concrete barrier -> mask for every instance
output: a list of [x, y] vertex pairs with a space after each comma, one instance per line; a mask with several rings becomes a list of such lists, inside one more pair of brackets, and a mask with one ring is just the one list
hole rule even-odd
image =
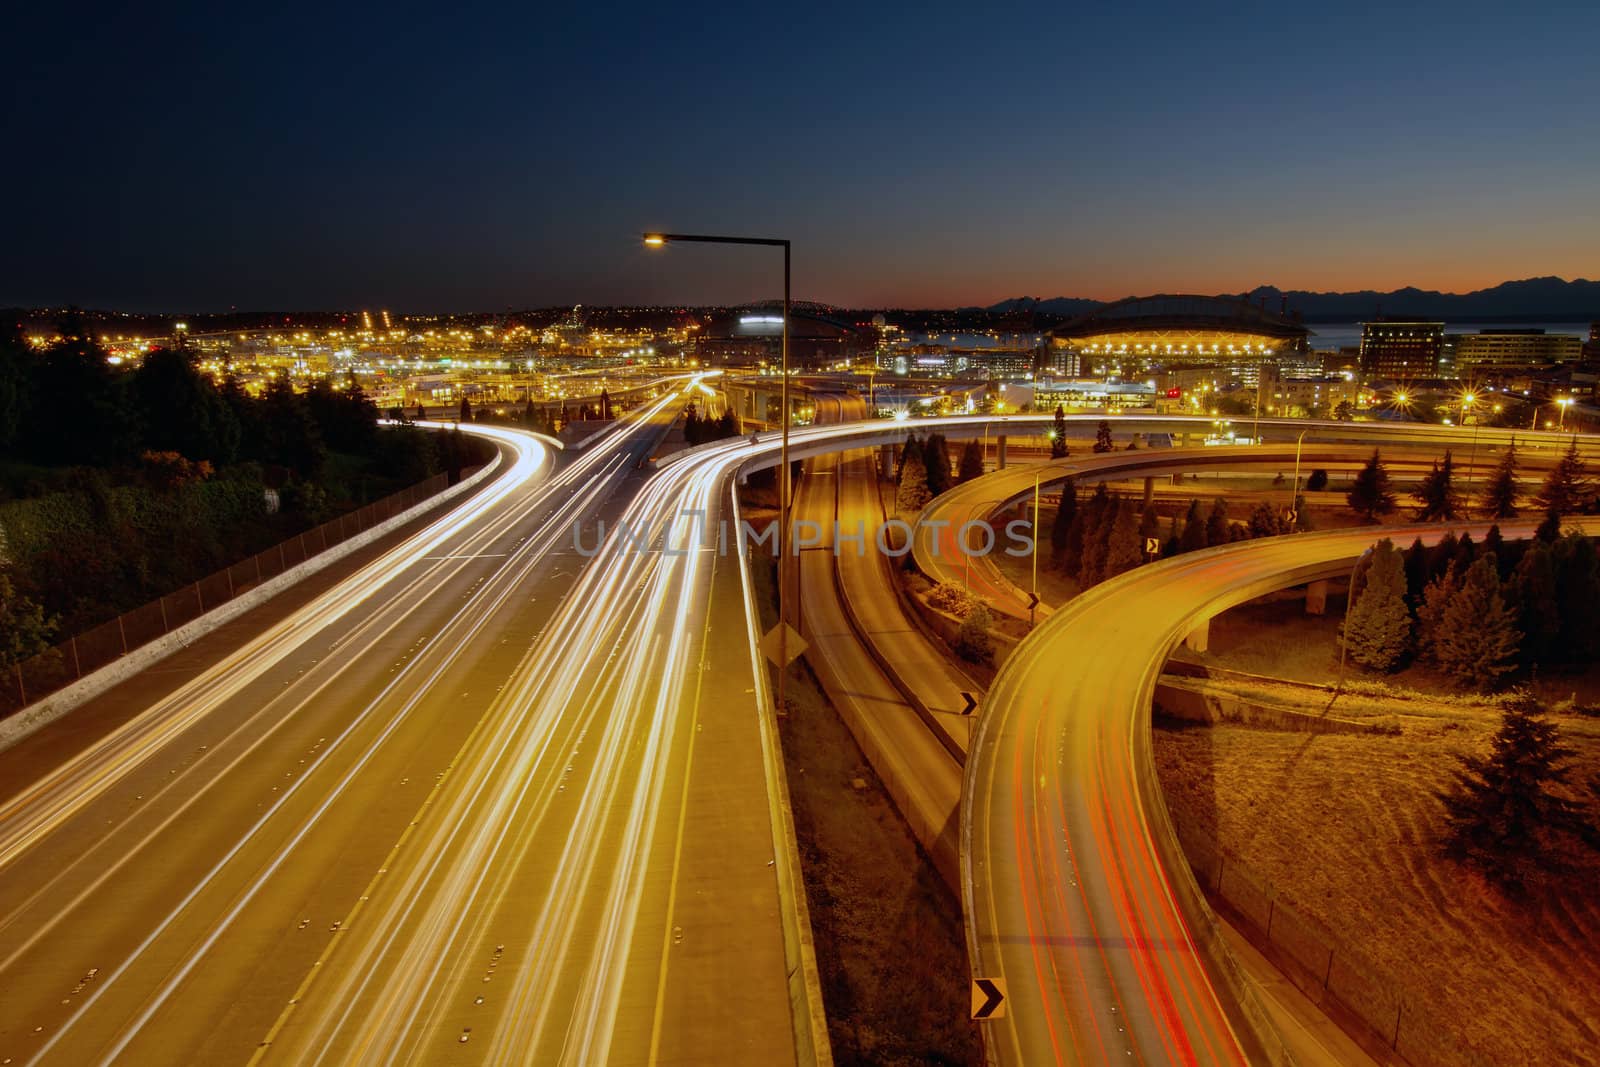
[[1371, 733], [1383, 732], [1376, 723], [1328, 716], [1252, 700], [1236, 694], [1169, 678], [1156, 682], [1154, 706], [1160, 711], [1179, 719], [1209, 724], [1232, 723], [1259, 728], [1293, 732], [1332, 734]]
[[333, 546], [156, 639], [136, 648], [68, 685], [0, 720], [0, 751], [146, 669], [167, 656], [255, 608], [304, 579], [446, 503], [461, 497], [498, 471], [504, 460], [498, 450], [493, 461], [457, 484], [372, 527]]

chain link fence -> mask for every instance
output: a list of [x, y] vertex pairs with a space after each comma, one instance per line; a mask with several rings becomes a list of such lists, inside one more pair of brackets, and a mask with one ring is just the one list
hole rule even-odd
[[7, 669], [0, 683], [0, 718], [6, 717], [177, 628], [324, 551], [394, 517], [441, 492], [449, 485], [449, 476], [443, 472], [413, 486], [338, 517], [79, 634]]
[[1353, 948], [1340, 943], [1325, 926], [1288, 905], [1267, 882], [1223, 850], [1213, 837], [1196, 827], [1175, 821], [1178, 837], [1199, 883], [1213, 902], [1220, 901], [1252, 943], [1262, 950], [1313, 1003], [1332, 1016], [1355, 1020], [1368, 1031], [1369, 1043], [1379, 1042], [1416, 1067], [1495, 1067], [1489, 1060], [1465, 1048], [1438, 1025], [1428, 1003], [1406, 1000], [1394, 978]]

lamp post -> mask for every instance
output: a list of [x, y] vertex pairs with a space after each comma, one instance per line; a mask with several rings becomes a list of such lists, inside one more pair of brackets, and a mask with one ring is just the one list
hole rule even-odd
[[1290, 513], [1292, 525], [1298, 526], [1299, 482], [1301, 451], [1304, 436], [1308, 433], [1309, 427], [1300, 432], [1297, 437], [1294, 479], [1292, 485]]
[[[1465, 489], [1467, 499], [1470, 505], [1470, 495], [1473, 477], [1475, 472], [1475, 456], [1479, 430], [1481, 426], [1481, 414], [1474, 421], [1474, 430], [1471, 443]], [[1469, 391], [1463, 395], [1461, 403], [1461, 417], [1464, 425], [1470, 411], [1476, 400], [1476, 392]]]
[[1034, 541], [1032, 557], [1032, 579], [1030, 611], [1030, 631], [1035, 625], [1036, 605], [1038, 601], [1038, 563], [1040, 536], [1039, 521], [1040, 499], [1040, 480], [1042, 471], [1036, 471], [1033, 496], [1033, 537]]
[[1570, 396], [1559, 398], [1556, 402], [1560, 410], [1560, 414], [1558, 419], [1557, 432], [1561, 432], [1564, 428], [1564, 418], [1566, 410], [1574, 402]]
[[646, 247], [659, 248], [671, 243], [705, 243], [773, 247], [781, 247], [783, 255], [783, 297], [781, 347], [781, 385], [780, 508], [780, 524], [776, 539], [779, 562], [779, 598], [780, 604], [779, 659], [776, 704], [777, 710], [782, 711], [787, 669], [787, 631], [782, 625], [789, 608], [787, 581], [787, 532], [790, 520], [791, 485], [789, 459], [789, 357], [791, 285], [791, 242], [787, 239], [695, 234], [680, 234], [653, 232], [642, 235]]

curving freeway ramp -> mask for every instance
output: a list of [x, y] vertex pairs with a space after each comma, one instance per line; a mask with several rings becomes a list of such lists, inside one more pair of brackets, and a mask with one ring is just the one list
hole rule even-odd
[[[1155, 681], [1168, 655], [1193, 627], [1231, 606], [1294, 584], [1342, 575], [1377, 538], [1438, 540], [1448, 527], [1419, 525], [1291, 535], [1206, 550], [1131, 571], [1080, 595], [1042, 623], [1003, 666], [990, 692], [967, 762], [962, 813], [962, 848], [969, 949], [975, 976], [1007, 980], [1010, 1010], [987, 1033], [990, 1061], [1001, 1064], [1216, 1064], [1281, 1061], [1280, 1049], [1220, 942], [1215, 921], [1177, 844], [1154, 768], [1149, 717]], [[1508, 538], [1532, 534], [1529, 524], [1502, 527]], [[1481, 534], [1487, 523], [1448, 526]]]

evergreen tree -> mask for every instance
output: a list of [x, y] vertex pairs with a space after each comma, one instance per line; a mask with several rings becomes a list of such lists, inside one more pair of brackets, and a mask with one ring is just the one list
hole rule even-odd
[[1159, 517], [1153, 503], [1145, 507], [1140, 516], [1138, 531], [1142, 553], [1145, 540], [1154, 538], [1159, 539]]
[[1063, 405], [1058, 404], [1054, 414], [1051, 434], [1050, 453], [1052, 460], [1068, 457], [1067, 429]]
[[924, 463], [924, 456], [922, 448], [912, 448], [909, 441], [903, 459], [895, 504], [901, 513], [918, 514], [932, 498], [928, 482], [928, 473]]
[[904, 469], [909, 457], [916, 451], [920, 458], [922, 445], [914, 433], [908, 433], [906, 440], [898, 456], [895, 477], [897, 485], [901, 482]]
[[1460, 574], [1452, 570], [1432, 580], [1425, 586], [1422, 597], [1416, 608], [1416, 647], [1420, 656], [1426, 661], [1437, 665], [1436, 642], [1444, 612], [1460, 583]]
[[972, 440], [967, 443], [962, 452], [956, 479], [957, 484], [961, 484], [982, 476], [985, 470], [983, 453], [979, 441]]
[[924, 444], [923, 453], [923, 460], [926, 472], [926, 483], [932, 498], [940, 495], [951, 487], [951, 464], [945, 438], [942, 434], [929, 434]]
[[1063, 485], [1060, 505], [1057, 510], [1051, 532], [1050, 540], [1053, 560], [1059, 561], [1068, 544], [1069, 529], [1077, 512], [1077, 495], [1075, 478], [1069, 477]]
[[1555, 583], [1560, 621], [1559, 659], [1575, 665], [1588, 665], [1600, 652], [1600, 594], [1600, 565], [1593, 542], [1583, 534], [1573, 533], [1560, 538], [1552, 552], [1556, 578]]
[[692, 447], [701, 443], [703, 439], [700, 419], [695, 408], [691, 406], [686, 411], [683, 418], [683, 434], [685, 442], [688, 446]]
[[458, 423], [469, 423], [473, 421], [473, 408], [470, 399], [464, 394], [460, 401], [458, 412]]
[[1422, 603], [1423, 593], [1429, 581], [1427, 548], [1423, 544], [1419, 535], [1404, 553], [1404, 568], [1406, 577], [1408, 601], [1414, 609]]
[[1560, 517], [1583, 511], [1589, 503], [1593, 494], [1586, 473], [1586, 465], [1578, 451], [1577, 438], [1574, 437], [1562, 458], [1550, 473], [1534, 500], [1539, 507]]
[[1516, 668], [1521, 636], [1516, 624], [1516, 614], [1506, 603], [1501, 590], [1496, 562], [1484, 556], [1468, 568], [1459, 586], [1444, 605], [1433, 634], [1433, 655], [1436, 662], [1461, 686], [1482, 690], [1491, 688]]
[[264, 393], [258, 409], [259, 413], [261, 459], [287, 467], [304, 480], [314, 480], [328, 455], [316, 423], [310, 414], [303, 398], [296, 394], [288, 379], [280, 378], [273, 380]]
[[1419, 504], [1416, 517], [1420, 521], [1451, 521], [1459, 516], [1461, 509], [1459, 495], [1453, 484], [1453, 460], [1451, 452], [1447, 448], [1442, 463], [1436, 462], [1413, 495]]
[[1453, 531], [1448, 531], [1427, 552], [1429, 582], [1441, 577], [1450, 570], [1458, 555], [1459, 542]]
[[1318, 492], [1326, 490], [1329, 480], [1328, 470], [1319, 468], [1312, 471], [1306, 481], [1305, 488], [1307, 492]]
[[1209, 546], [1207, 523], [1206, 517], [1202, 511], [1198, 498], [1192, 500], [1184, 521], [1183, 529], [1179, 541], [1179, 552], [1186, 553], [1203, 549]]
[[1096, 439], [1093, 449], [1093, 453], [1109, 453], [1115, 450], [1110, 423], [1103, 419], [1097, 426]]
[[1510, 558], [1513, 554], [1505, 542], [1499, 524], [1493, 524], [1486, 533], [1481, 551], [1495, 556], [1499, 564], [1502, 581], [1514, 570], [1517, 560]]
[[1344, 639], [1350, 656], [1357, 662], [1377, 670], [1392, 671], [1401, 663], [1409, 647], [1412, 624], [1405, 597], [1406, 589], [1403, 557], [1390, 540], [1386, 537], [1375, 545], [1366, 562], [1364, 582], [1359, 595], [1352, 604], [1345, 624]]
[[1182, 531], [1182, 517], [1175, 514], [1169, 519], [1168, 532], [1162, 546], [1162, 558], [1169, 558], [1179, 554]]
[[1213, 546], [1228, 544], [1232, 538], [1226, 500], [1220, 497], [1215, 499], [1212, 509], [1206, 520], [1206, 536], [1207, 544]]
[[1120, 501], [1107, 530], [1107, 545], [1103, 563], [1103, 579], [1109, 579], [1140, 565], [1143, 560], [1143, 542], [1140, 534], [1141, 520], [1135, 507], [1131, 501]]
[[143, 429], [142, 442], [147, 451], [175, 452], [191, 460], [208, 460], [221, 467], [237, 459], [242, 427], [227, 400], [184, 352], [174, 349], [158, 349], [148, 354], [131, 376], [132, 393]]
[[1444, 842], [1446, 854], [1476, 866], [1512, 891], [1524, 889], [1548, 862], [1545, 841], [1551, 832], [1580, 831], [1580, 805], [1551, 789], [1566, 784], [1573, 751], [1562, 743], [1557, 726], [1546, 719], [1542, 709], [1528, 694], [1517, 694], [1504, 705], [1501, 723], [1487, 756], [1463, 756], [1453, 789], [1438, 795], [1445, 807], [1446, 831]]
[[1517, 501], [1520, 494], [1520, 487], [1517, 477], [1516, 450], [1514, 440], [1502, 455], [1485, 485], [1481, 500], [1482, 511], [1489, 517], [1496, 519], [1512, 518], [1518, 514]]
[[1270, 502], [1262, 501], [1253, 508], [1248, 520], [1247, 528], [1251, 538], [1268, 537], [1287, 532], [1284, 521], [1276, 509]]
[[1098, 558], [1104, 558], [1100, 553], [1100, 533], [1104, 517], [1113, 504], [1105, 483], [1098, 483], [1087, 501], [1079, 508], [1069, 528], [1064, 559], [1064, 569], [1076, 578], [1086, 587], [1097, 580]]
[[1553, 508], [1546, 512], [1545, 517], [1535, 531], [1535, 540], [1548, 545], [1554, 545], [1561, 536], [1561, 514]]
[[1395, 511], [1396, 501], [1391, 488], [1388, 473], [1382, 462], [1379, 450], [1375, 449], [1372, 456], [1355, 478], [1351, 489], [1347, 494], [1347, 504], [1370, 522]]
[[1126, 502], [1119, 496], [1111, 498], [1096, 510], [1094, 527], [1086, 531], [1083, 557], [1080, 564], [1079, 580], [1086, 587], [1096, 584], [1108, 577], [1107, 566], [1111, 554], [1112, 532], [1126, 510]]
[[1534, 542], [1523, 554], [1510, 583], [1510, 598], [1517, 608], [1519, 627], [1524, 635], [1521, 650], [1521, 662], [1532, 669], [1556, 662], [1561, 638], [1561, 617], [1556, 585], [1556, 572], [1551, 549], [1541, 542]]

